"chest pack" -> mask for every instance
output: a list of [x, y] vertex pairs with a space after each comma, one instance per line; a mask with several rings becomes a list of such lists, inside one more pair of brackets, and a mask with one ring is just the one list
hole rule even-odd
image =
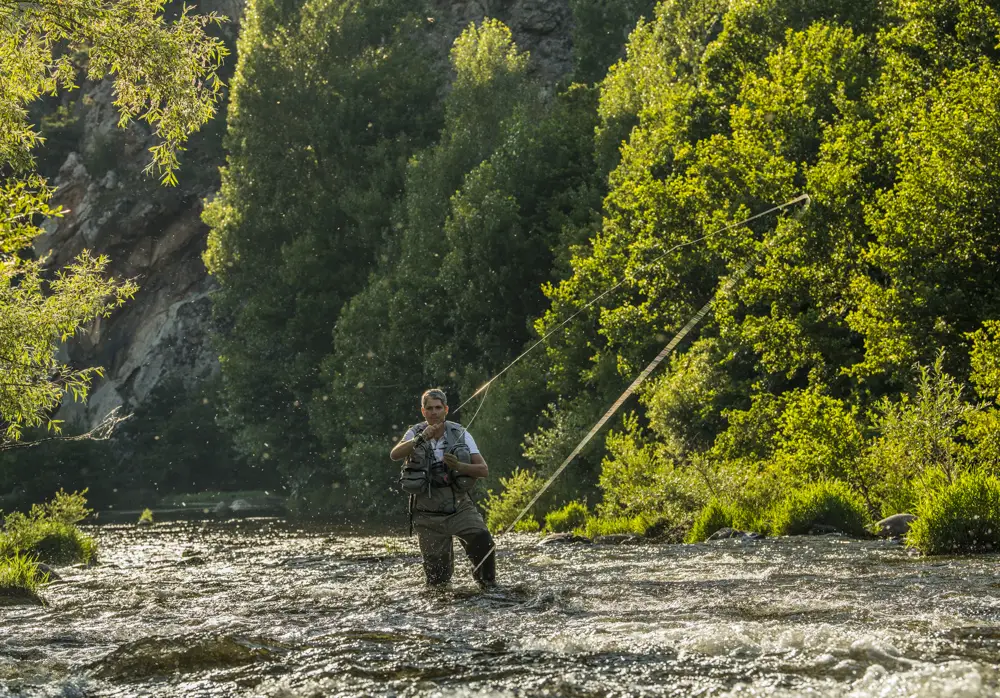
[[[442, 460], [437, 459], [433, 445], [429, 442], [425, 442], [415, 447], [411, 455], [405, 460], [399, 480], [401, 489], [416, 500], [412, 503], [417, 510], [430, 511], [443, 511], [447, 508], [455, 509], [456, 494], [464, 494], [474, 488], [476, 479], [451, 470]], [[454, 454], [462, 463], [470, 463], [471, 453], [466, 441], [464, 427], [454, 422], [446, 421], [444, 435], [444, 454]], [[415, 433], [419, 433], [428, 426], [423, 422], [412, 427]], [[452, 506], [444, 507], [445, 503]]]

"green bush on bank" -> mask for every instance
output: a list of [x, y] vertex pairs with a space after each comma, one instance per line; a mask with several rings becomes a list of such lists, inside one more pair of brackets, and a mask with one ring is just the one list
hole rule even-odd
[[866, 535], [869, 518], [863, 500], [845, 484], [839, 481], [831, 480], [812, 483], [792, 492], [770, 512], [770, 533], [777, 535], [806, 535], [816, 525], [830, 526], [849, 535], [861, 537]]
[[586, 504], [578, 501], [571, 501], [562, 508], [548, 513], [545, 517], [545, 530], [556, 533], [563, 532], [569, 532], [580, 527], [584, 526], [589, 516], [589, 512]]
[[984, 553], [1000, 551], [1000, 478], [984, 473], [973, 473], [964, 476], [940, 490], [928, 493], [918, 505], [916, 512], [917, 519], [913, 522], [906, 540], [907, 545], [927, 554], [972, 553]]
[[[487, 510], [486, 523], [491, 532], [496, 533], [504, 530], [512, 524], [520, 513], [529, 503], [543, 485], [543, 480], [533, 472], [521, 469], [516, 469], [508, 478], [500, 478], [500, 484], [503, 488], [501, 494], [496, 494], [491, 490], [483, 504]], [[521, 532], [534, 532], [540, 528], [530, 511], [518, 524], [514, 530]]]
[[537, 533], [541, 530], [541, 526], [534, 516], [529, 514], [521, 518], [513, 527], [512, 531], [518, 533]]
[[91, 513], [86, 504], [85, 491], [70, 493], [60, 490], [50, 502], [33, 505], [29, 513], [14, 512], [4, 516], [4, 528], [0, 536], [0, 558], [13, 558], [27, 555], [37, 557], [39, 561], [54, 564], [90, 563], [96, 554], [96, 544], [94, 540], [80, 531], [76, 525]]

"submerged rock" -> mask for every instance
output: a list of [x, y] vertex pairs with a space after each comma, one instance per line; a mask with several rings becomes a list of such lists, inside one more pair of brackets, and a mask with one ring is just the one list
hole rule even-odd
[[909, 532], [910, 526], [917, 516], [907, 513], [900, 513], [881, 520], [875, 524], [876, 530], [878, 535], [888, 537], [900, 537], [905, 535]]
[[268, 659], [272, 653], [270, 648], [247, 639], [221, 635], [199, 637], [149, 637], [123, 645], [90, 667], [101, 678], [138, 679], [159, 675], [233, 667]]
[[744, 532], [730, 527], [724, 527], [717, 530], [706, 538], [706, 541], [710, 541], [742, 537], [746, 534]]
[[845, 534], [841, 530], [834, 526], [826, 524], [814, 524], [810, 527], [809, 534], [817, 536], [827, 535], [841, 536]]
[[707, 538], [706, 541], [730, 539], [757, 540], [761, 539], [765, 536], [755, 532], [747, 532], [727, 527], [718, 530]]
[[593, 543], [605, 545], [632, 545], [639, 544], [643, 541], [640, 537], [629, 534], [612, 534], [597, 536], [593, 539]]
[[572, 533], [554, 533], [547, 536], [538, 543], [538, 545], [567, 544], [579, 543], [586, 544], [590, 544], [594, 541], [584, 536], [580, 536]]
[[39, 575], [47, 575], [47, 582], [55, 582], [62, 581], [61, 576], [56, 573], [55, 570], [45, 563], [36, 563], [36, 569]]
[[44, 601], [34, 592], [28, 589], [21, 587], [8, 587], [4, 588], [0, 588], [0, 607], [19, 606], [41, 606], [45, 605]]

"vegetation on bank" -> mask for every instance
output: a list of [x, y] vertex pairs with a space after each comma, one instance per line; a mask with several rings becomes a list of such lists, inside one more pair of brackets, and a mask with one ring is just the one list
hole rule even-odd
[[993, 475], [979, 472], [963, 475], [939, 491], [925, 497], [916, 508], [916, 516], [906, 540], [907, 544], [927, 554], [986, 553], [1000, 553], [1000, 479]]
[[10, 602], [42, 603], [38, 593], [40, 585], [48, 581], [49, 574], [40, 570], [39, 563], [62, 565], [93, 562], [96, 557], [96, 542], [77, 528], [77, 524], [90, 514], [85, 497], [86, 491], [69, 493], [60, 490], [50, 501], [34, 505], [28, 513], [14, 512], [5, 515], [0, 533], [0, 605]]
[[96, 557], [96, 544], [93, 538], [81, 532], [77, 525], [90, 514], [85, 497], [86, 491], [69, 493], [60, 490], [50, 501], [32, 506], [28, 513], [14, 512], [5, 515], [3, 528], [0, 532], [0, 558], [10, 558], [18, 556], [29, 556], [47, 564], [91, 563]]

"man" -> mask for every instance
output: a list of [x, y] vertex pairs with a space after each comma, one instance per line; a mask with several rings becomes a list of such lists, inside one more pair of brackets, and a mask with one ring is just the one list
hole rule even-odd
[[480, 514], [468, 494], [478, 479], [488, 477], [488, 467], [471, 435], [459, 424], [445, 420], [448, 413], [447, 397], [441, 389], [429, 389], [421, 396], [421, 412], [425, 421], [410, 428], [389, 454], [393, 461], [405, 460], [401, 482], [403, 489], [410, 494], [410, 508], [413, 529], [417, 531], [427, 584], [440, 585], [450, 581], [454, 569], [453, 537], [458, 538], [474, 566], [474, 578], [482, 588], [495, 586], [495, 557], [493, 540]]

